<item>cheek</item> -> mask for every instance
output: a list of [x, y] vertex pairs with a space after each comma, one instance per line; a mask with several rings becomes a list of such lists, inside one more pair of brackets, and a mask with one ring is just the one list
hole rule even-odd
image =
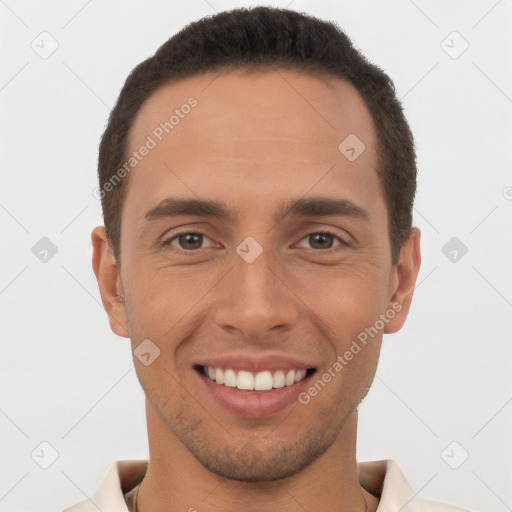
[[156, 333], [164, 332], [182, 321], [189, 315], [193, 315], [196, 308], [212, 289], [219, 280], [212, 272], [193, 272], [183, 267], [174, 269], [168, 268], [156, 269], [149, 271], [135, 268], [133, 274], [129, 276], [130, 284], [129, 296], [131, 305], [130, 311], [137, 316], [133, 319], [141, 327], [145, 327]]
[[[309, 412], [311, 417], [316, 418], [318, 422], [325, 424], [321, 429], [332, 428], [339, 432], [347, 418], [362, 401], [370, 388], [377, 367], [382, 337], [378, 336], [365, 345], [360, 343], [356, 346], [350, 344], [337, 352], [337, 356], [326, 367], [319, 370], [308, 388], [298, 397], [299, 401]], [[330, 427], [325, 426], [326, 418], [329, 423]]]
[[318, 266], [313, 270], [299, 272], [299, 277], [289, 275], [290, 287], [309, 309], [314, 312], [317, 317], [329, 327], [334, 335], [342, 340], [356, 336], [361, 330], [374, 324], [380, 314], [387, 303], [387, 282], [384, 276], [384, 271], [377, 265], [370, 264], [360, 265], [347, 265], [328, 266]]

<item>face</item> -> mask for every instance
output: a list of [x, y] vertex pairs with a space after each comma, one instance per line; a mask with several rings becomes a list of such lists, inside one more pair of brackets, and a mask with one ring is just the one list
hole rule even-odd
[[[209, 470], [228, 478], [250, 481], [277, 479], [296, 473], [330, 450], [368, 390], [375, 373], [383, 333], [399, 330], [405, 318], [419, 264], [417, 232], [402, 249], [399, 265], [392, 266], [388, 227], [388, 214], [378, 175], [375, 130], [369, 113], [356, 89], [339, 79], [314, 77], [296, 70], [216, 73], [188, 78], [161, 88], [145, 102], [135, 121], [128, 141], [131, 151], [153, 146], [131, 171], [122, 214], [120, 275], [97, 230], [94, 265], [114, 332], [131, 338], [134, 351], [146, 339], [147, 366], [134, 356], [137, 374], [151, 409], [165, 427], [159, 435], [175, 439]], [[171, 126], [161, 127], [175, 113]], [[117, 290], [125, 299], [113, 300]]]

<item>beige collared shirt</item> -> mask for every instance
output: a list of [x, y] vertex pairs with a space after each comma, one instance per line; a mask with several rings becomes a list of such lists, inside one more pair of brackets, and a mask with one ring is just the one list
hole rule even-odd
[[[367, 491], [378, 497], [380, 501], [376, 512], [459, 512], [468, 510], [429, 500], [418, 498], [410, 487], [397, 464], [392, 460], [382, 460], [358, 463], [358, 471], [361, 484]], [[145, 473], [147, 466], [147, 460], [122, 460], [112, 464], [108, 469], [102, 483], [90, 500], [84, 501], [64, 510], [64, 512], [117, 512], [131, 512], [135, 510], [134, 505], [135, 489]]]

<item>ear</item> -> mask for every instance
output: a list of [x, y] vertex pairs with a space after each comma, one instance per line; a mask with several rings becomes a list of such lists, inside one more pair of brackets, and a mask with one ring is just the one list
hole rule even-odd
[[399, 261], [392, 269], [390, 292], [390, 299], [388, 305], [388, 311], [395, 311], [395, 316], [388, 321], [384, 330], [384, 333], [388, 334], [396, 332], [401, 329], [407, 317], [411, 304], [414, 290], [421, 263], [420, 240], [420, 229], [413, 227], [407, 240], [400, 249]]
[[124, 300], [122, 284], [117, 264], [116, 264], [112, 249], [109, 243], [104, 226], [97, 226], [92, 232], [91, 237], [93, 249], [93, 256], [92, 261], [93, 269], [97, 279], [103, 305], [108, 315], [110, 326], [112, 331], [119, 336], [128, 338], [127, 318]]

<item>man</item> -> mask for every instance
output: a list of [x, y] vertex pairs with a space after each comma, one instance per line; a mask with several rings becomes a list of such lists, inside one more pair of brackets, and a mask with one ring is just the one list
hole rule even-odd
[[94, 510], [144, 512], [207, 511], [453, 511], [462, 509], [417, 498], [393, 460], [356, 463], [357, 408], [374, 379], [383, 334], [399, 331], [407, 317], [420, 264], [420, 232], [411, 225], [416, 173], [413, 139], [389, 78], [355, 51], [347, 37], [334, 25], [288, 10], [256, 8], [221, 13], [188, 26], [132, 71], [124, 86], [101, 141], [99, 160], [100, 189], [105, 225], [93, 230], [93, 266], [112, 331], [131, 340], [137, 376], [145, 393], [150, 461], [120, 461], [112, 465], [93, 499], [67, 509], [74, 512]]

